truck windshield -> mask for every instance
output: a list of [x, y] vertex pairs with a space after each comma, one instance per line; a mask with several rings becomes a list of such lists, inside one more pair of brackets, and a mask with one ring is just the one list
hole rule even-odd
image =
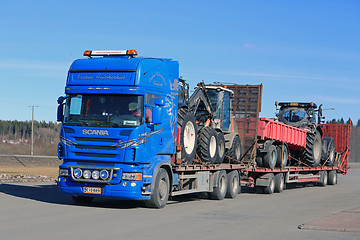
[[141, 125], [143, 122], [144, 97], [139, 95], [108, 95], [86, 94], [73, 94], [68, 97], [66, 102], [65, 109], [64, 124], [70, 125], [91, 126], [116, 127], [135, 127]]

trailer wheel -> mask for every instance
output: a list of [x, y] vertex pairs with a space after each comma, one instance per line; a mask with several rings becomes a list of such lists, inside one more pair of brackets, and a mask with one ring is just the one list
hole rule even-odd
[[145, 205], [148, 207], [154, 208], [158, 208], [159, 209], [164, 207], [167, 203], [169, 195], [170, 187], [170, 183], [168, 174], [166, 170], [162, 168], [160, 168], [156, 176], [153, 189], [151, 194], [151, 198], [147, 200], [145, 200]]
[[235, 170], [230, 172], [227, 175], [227, 190], [226, 197], [228, 198], [232, 198], [234, 199], [241, 190], [238, 189], [241, 188], [240, 184], [240, 180], [239, 176], [238, 171]]
[[316, 167], [320, 164], [322, 152], [322, 143], [321, 136], [319, 131], [314, 132], [316, 133], [307, 133], [306, 138], [306, 147], [302, 152], [302, 161], [303, 161], [307, 164], [312, 167]]
[[263, 158], [263, 163], [265, 166], [266, 167], [273, 169], [275, 167], [277, 160], [277, 151], [275, 146], [274, 145], [270, 145], [272, 146], [269, 146], [268, 150], [265, 154]]
[[275, 175], [275, 183], [274, 192], [280, 193], [283, 192], [285, 184], [284, 178], [284, 174], [283, 173], [279, 173]]
[[181, 162], [184, 164], [192, 164], [196, 153], [197, 145], [197, 138], [198, 130], [195, 117], [193, 114], [184, 108], [180, 108], [178, 112], [178, 126], [180, 129], [180, 134], [181, 156]]
[[220, 200], [224, 199], [225, 196], [227, 191], [227, 181], [226, 172], [225, 170], [221, 170], [218, 175], [217, 183], [217, 187], [214, 187], [213, 192], [210, 193], [210, 198], [216, 200]]
[[233, 140], [232, 143], [231, 147], [228, 149], [226, 153], [229, 163], [239, 163], [241, 158], [241, 141], [239, 136], [237, 135], [235, 135]]
[[91, 203], [94, 199], [94, 197], [78, 196], [72, 196], [73, 201], [79, 204], [87, 204]]
[[265, 194], [270, 194], [274, 193], [275, 187], [275, 178], [273, 173], [268, 173], [270, 174], [263, 175], [269, 178], [269, 182], [268, 186], [264, 187], [264, 190], [263, 190]]
[[337, 183], [337, 171], [335, 170], [331, 170], [333, 171], [329, 171], [328, 174], [328, 184], [331, 185], [336, 185]]
[[212, 164], [217, 160], [218, 154], [218, 149], [217, 144], [218, 140], [217, 139], [217, 135], [216, 131], [212, 128], [207, 126], [201, 129], [199, 137], [199, 142], [198, 153], [201, 159], [205, 162]]
[[217, 145], [218, 149], [218, 156], [216, 161], [214, 162], [220, 164], [223, 162], [225, 155], [225, 141], [224, 134], [222, 132], [218, 132], [220, 133], [217, 133], [218, 143]]
[[328, 179], [328, 175], [327, 171], [321, 171], [320, 174], [320, 178], [319, 185], [323, 187], [325, 187], [327, 185]]
[[287, 166], [288, 158], [288, 150], [286, 146], [284, 144], [284, 149], [281, 145], [277, 145], [279, 146], [276, 146], [277, 152], [277, 157], [276, 166], [280, 167], [284, 167]]

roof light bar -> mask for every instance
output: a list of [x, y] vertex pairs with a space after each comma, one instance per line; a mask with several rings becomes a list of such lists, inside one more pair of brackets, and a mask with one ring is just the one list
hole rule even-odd
[[99, 50], [95, 51], [87, 50], [84, 52], [84, 56], [90, 56], [88, 57], [95, 56], [134, 56], [138, 55], [136, 50]]

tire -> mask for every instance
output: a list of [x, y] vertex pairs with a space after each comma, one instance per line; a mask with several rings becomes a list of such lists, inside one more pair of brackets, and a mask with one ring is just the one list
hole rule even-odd
[[218, 132], [220, 133], [217, 133], [218, 142], [217, 144], [218, 152], [218, 156], [216, 161], [215, 162], [215, 163], [220, 164], [223, 162], [225, 155], [225, 141], [224, 134], [222, 132]]
[[241, 141], [239, 136], [237, 135], [236, 134], [232, 142], [231, 146], [226, 152], [227, 159], [229, 163], [239, 163], [241, 158], [242, 153], [241, 150]]
[[79, 204], [87, 204], [91, 203], [94, 199], [94, 197], [78, 196], [72, 196], [73, 201]]
[[322, 155], [321, 160], [328, 166], [333, 166], [335, 161], [335, 144], [332, 137], [326, 137], [322, 139]]
[[283, 173], [279, 173], [275, 175], [275, 183], [274, 192], [279, 193], [283, 192], [285, 184], [284, 178], [284, 174]]
[[192, 164], [194, 160], [197, 148], [197, 138], [198, 130], [196, 122], [195, 116], [185, 108], [181, 108], [178, 112], [178, 126], [180, 129], [180, 134], [181, 156], [181, 163], [184, 164]]
[[311, 167], [316, 167], [320, 164], [321, 160], [322, 150], [322, 143], [321, 136], [319, 131], [314, 132], [316, 133], [307, 133], [306, 140], [306, 147], [302, 152], [302, 161]]
[[199, 136], [199, 143], [198, 150], [197, 150], [200, 157], [203, 161], [212, 164], [214, 164], [218, 157], [218, 152], [217, 141], [218, 143], [217, 135], [216, 131], [213, 128], [209, 127], [205, 127], [201, 129]]
[[329, 171], [328, 174], [328, 185], [336, 185], [337, 183], [337, 171], [335, 170], [331, 170], [333, 171]]
[[320, 178], [319, 185], [323, 187], [325, 187], [327, 185], [328, 179], [328, 175], [327, 171], [321, 171], [320, 174]]
[[224, 199], [225, 196], [227, 192], [227, 181], [226, 172], [225, 170], [221, 170], [219, 173], [217, 181], [217, 187], [214, 187], [213, 192], [210, 193], [210, 198], [214, 200], [220, 200]]
[[281, 146], [276, 146], [277, 152], [277, 157], [276, 166], [280, 168], [286, 167], [287, 166], [288, 158], [288, 150], [286, 146], [284, 146], [284, 150], [283, 152], [283, 147]]
[[277, 160], [277, 150], [275, 146], [274, 145], [270, 145], [268, 148], [268, 150], [265, 154], [262, 162], [265, 167], [273, 169], [275, 167]]
[[238, 171], [235, 170], [230, 172], [227, 175], [227, 188], [226, 197], [234, 199], [239, 194], [237, 193], [241, 192], [240, 180], [239, 176]]
[[268, 186], [267, 186], [263, 188], [263, 192], [266, 194], [270, 194], [274, 193], [275, 187], [275, 177], [273, 173], [271, 173], [263, 175], [269, 178], [269, 182]]
[[154, 184], [152, 191], [151, 198], [145, 201], [145, 205], [148, 207], [155, 208], [159, 209], [165, 207], [169, 198], [170, 186], [169, 176], [166, 170], [162, 168], [160, 168], [156, 176]]

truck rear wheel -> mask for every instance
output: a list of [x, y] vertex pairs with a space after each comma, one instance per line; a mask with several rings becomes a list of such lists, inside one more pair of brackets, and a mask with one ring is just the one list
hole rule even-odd
[[196, 122], [195, 116], [185, 108], [181, 108], [178, 112], [178, 125], [180, 129], [180, 134], [181, 156], [181, 163], [184, 164], [192, 164], [195, 157], [197, 146], [197, 138], [198, 130]]
[[263, 193], [267, 194], [271, 194], [274, 193], [275, 189], [275, 177], [273, 173], [269, 173], [269, 174], [264, 175], [264, 177], [268, 177], [269, 178], [268, 185], [269, 186], [265, 186], [263, 190]]
[[234, 199], [241, 190], [238, 189], [241, 188], [240, 183], [239, 175], [237, 171], [235, 170], [230, 172], [227, 175], [227, 190], [226, 197], [228, 198], [232, 198]]
[[337, 183], [337, 171], [335, 170], [331, 170], [333, 171], [329, 171], [328, 174], [328, 184], [331, 185], [336, 185]]
[[282, 173], [277, 173], [279, 174], [275, 174], [275, 183], [274, 192], [280, 193], [283, 192], [285, 184], [284, 178], [284, 174]]
[[218, 143], [217, 145], [218, 149], [218, 155], [217, 159], [215, 163], [221, 164], [223, 162], [225, 155], [225, 141], [224, 134], [222, 132], [218, 132], [220, 133], [217, 133]]
[[227, 192], [227, 181], [226, 172], [225, 170], [221, 170], [218, 175], [217, 183], [217, 187], [215, 187], [213, 188], [213, 192], [210, 193], [210, 198], [216, 200], [220, 200], [224, 199], [225, 196]]
[[154, 208], [158, 208], [159, 209], [164, 207], [167, 203], [169, 195], [170, 189], [170, 183], [168, 174], [166, 170], [162, 168], [160, 168], [156, 176], [154, 184], [151, 195], [151, 198], [145, 201], [145, 205], [148, 207]]
[[201, 159], [205, 162], [212, 164], [217, 160], [218, 154], [218, 150], [217, 143], [218, 143], [216, 131], [212, 128], [207, 126], [207, 127], [202, 128], [199, 135], [199, 143], [198, 152]]
[[303, 150], [302, 155], [302, 159], [305, 163], [311, 167], [316, 167], [320, 164], [322, 151], [322, 143], [321, 136], [319, 131], [314, 132], [316, 133], [307, 133], [306, 140], [306, 148]]
[[327, 185], [328, 179], [328, 175], [327, 171], [321, 171], [320, 174], [320, 178], [319, 185], [323, 187], [325, 187]]
[[241, 141], [239, 136], [237, 135], [235, 135], [233, 139], [232, 144], [228, 150], [227, 150], [226, 154], [229, 161], [229, 163], [239, 163], [241, 158]]
[[272, 145], [268, 147], [268, 151], [265, 154], [263, 158], [263, 162], [262, 162], [264, 166], [273, 169], [275, 167], [277, 160], [277, 150], [275, 146], [273, 145]]

